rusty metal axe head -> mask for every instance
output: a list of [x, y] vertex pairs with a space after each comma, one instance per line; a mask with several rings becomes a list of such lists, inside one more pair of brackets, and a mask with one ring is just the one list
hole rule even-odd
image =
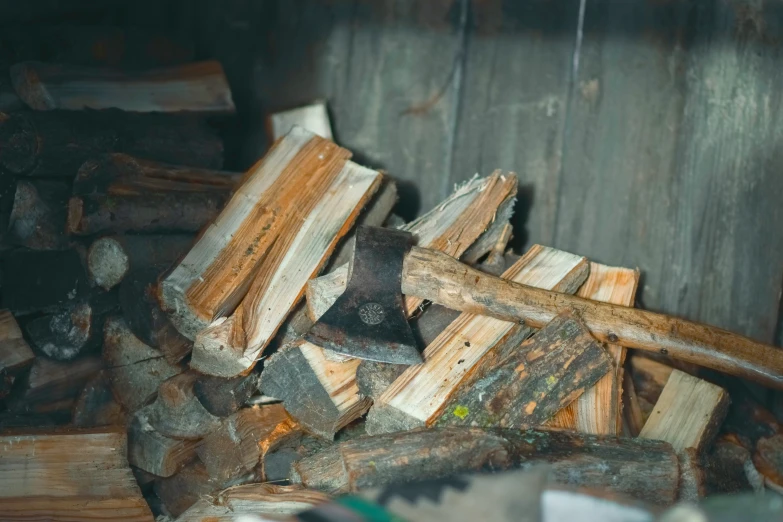
[[377, 227], [361, 226], [357, 230], [353, 260], [349, 267], [348, 283], [345, 291], [305, 335], [305, 340], [319, 346], [351, 357], [398, 364], [417, 364], [422, 362], [422, 357], [416, 347], [416, 342], [404, 312], [401, 285], [403, 261], [412, 243], [412, 234], [405, 232]]

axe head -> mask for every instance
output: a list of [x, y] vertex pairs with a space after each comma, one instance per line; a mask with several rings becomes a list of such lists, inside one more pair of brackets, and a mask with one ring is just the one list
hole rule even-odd
[[401, 287], [403, 261], [412, 243], [411, 233], [376, 227], [361, 226], [357, 230], [353, 260], [349, 266], [349, 275], [346, 290], [314, 325], [305, 336], [305, 340], [319, 346], [351, 357], [398, 364], [417, 364], [422, 362], [412, 331], [404, 314]]

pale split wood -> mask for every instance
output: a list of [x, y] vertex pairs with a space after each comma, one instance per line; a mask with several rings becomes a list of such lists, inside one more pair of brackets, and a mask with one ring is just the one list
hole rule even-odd
[[173, 323], [182, 334], [192, 339], [212, 321], [233, 311], [245, 295], [261, 263], [278, 237], [281, 227], [295, 214], [312, 205], [341, 170], [350, 156], [350, 152], [299, 127], [294, 127], [289, 134], [277, 142], [263, 158], [247, 172], [242, 183], [215, 221], [204, 230], [195, 246], [162, 282], [160, 296], [165, 309], [170, 313]]
[[714, 438], [726, 415], [729, 403], [729, 396], [723, 388], [675, 369], [666, 384], [649, 418], [639, 434], [640, 438], [663, 440], [670, 443], [676, 451], [680, 451], [691, 448], [699, 452], [704, 451]]
[[84, 520], [116, 520], [146, 522], [154, 520], [130, 469], [126, 456], [126, 435], [115, 429], [93, 429], [58, 433], [10, 434], [0, 436], [0, 520], [40, 520], [63, 521]]
[[379, 186], [382, 175], [376, 171], [348, 162], [320, 198], [312, 210], [301, 215], [301, 220], [293, 221], [281, 228], [281, 237], [275, 242], [265, 260], [263, 268], [257, 273], [247, 294], [232, 316], [220, 319], [198, 335], [193, 350], [192, 367], [206, 374], [231, 377], [252, 368], [285, 319], [303, 296], [306, 284], [325, 264], [339, 239], [348, 232], [364, 205]]
[[[562, 410], [550, 421], [550, 425], [598, 435], [617, 435], [621, 433], [622, 421], [622, 397], [623, 367], [626, 350], [621, 345], [609, 344], [607, 348], [613, 360], [614, 368], [593, 387], [587, 390], [574, 402]], [[577, 296], [596, 301], [626, 306], [633, 306], [640, 276], [639, 270], [607, 266], [591, 261], [590, 274], [587, 280], [577, 292]]]
[[[460, 385], [487, 354], [519, 325], [489, 317], [463, 313], [424, 350], [425, 363], [409, 367], [376, 401], [369, 413], [367, 423], [367, 433], [374, 434], [428, 425], [434, 422]], [[585, 258], [551, 248], [535, 245], [500, 277], [531, 286], [564, 291], [575, 291], [587, 277], [588, 263]], [[532, 332], [532, 328], [515, 336], [521, 341]]]
[[23, 337], [22, 332], [17, 323], [12, 313], [8, 310], [0, 310], [0, 370], [15, 370], [28, 365], [32, 362], [35, 357], [29, 346]]
[[276, 140], [288, 133], [294, 125], [298, 125], [317, 135], [330, 140], [333, 140], [332, 130], [325, 101], [317, 101], [308, 105], [272, 114], [269, 117], [272, 139]]

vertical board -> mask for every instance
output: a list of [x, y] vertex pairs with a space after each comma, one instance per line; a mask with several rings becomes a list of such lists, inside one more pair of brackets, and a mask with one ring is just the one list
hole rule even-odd
[[558, 183], [561, 170], [561, 151], [567, 111], [569, 85], [579, 14], [579, 0], [530, 1], [500, 0], [472, 0], [472, 6], [460, 102], [459, 121], [449, 179], [450, 184], [462, 181], [477, 173], [484, 175], [498, 168], [518, 173], [520, 183], [517, 208], [513, 218], [515, 245], [553, 242]]

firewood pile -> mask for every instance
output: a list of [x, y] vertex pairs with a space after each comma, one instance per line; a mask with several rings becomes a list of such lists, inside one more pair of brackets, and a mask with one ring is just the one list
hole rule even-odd
[[[352, 162], [352, 152], [334, 142], [323, 102], [269, 116], [269, 130], [276, 140], [245, 173], [223, 171], [223, 143], [216, 126], [235, 110], [219, 63], [180, 63], [123, 74], [87, 63], [41, 63], [27, 59], [10, 67], [15, 100], [0, 117], [0, 169], [10, 197], [5, 198], [0, 325], [0, 519], [211, 520], [231, 520], [243, 514], [282, 519], [309, 509], [322, 510], [344, 494], [412, 520], [467, 519], [474, 503], [487, 513], [525, 491], [529, 517], [568, 512], [566, 506], [612, 507], [629, 520], [654, 520], [677, 503], [727, 493], [773, 494], [783, 488], [783, 437], [779, 423], [742, 377], [773, 385], [783, 362], [770, 347], [763, 347], [769, 376], [740, 347], [724, 358], [704, 355], [687, 343], [698, 335], [674, 322], [640, 323], [634, 309], [640, 271], [599, 264], [579, 255], [536, 244], [520, 254], [509, 249], [518, 177], [500, 170], [469, 181], [429, 212], [408, 224], [393, 212], [399, 200], [393, 176]], [[422, 352], [419, 364], [397, 364], [316, 342], [308, 333], [350, 289], [362, 227], [383, 227], [411, 234], [415, 243], [399, 276], [400, 307]], [[503, 293], [533, 287], [553, 303], [544, 315], [512, 321], [520, 308], [500, 292], [472, 296], [495, 277], [504, 279]], [[416, 496], [439, 480], [433, 500], [458, 490], [473, 500], [449, 500], [453, 512], [417, 511]], [[667, 338], [665, 331], [678, 338], [675, 348], [650, 349]], [[595, 326], [601, 310], [611, 310], [607, 330]], [[593, 520], [587, 507], [570, 520]], [[647, 340], [635, 341], [633, 331], [651, 332]], [[395, 508], [391, 494], [410, 501]]]

